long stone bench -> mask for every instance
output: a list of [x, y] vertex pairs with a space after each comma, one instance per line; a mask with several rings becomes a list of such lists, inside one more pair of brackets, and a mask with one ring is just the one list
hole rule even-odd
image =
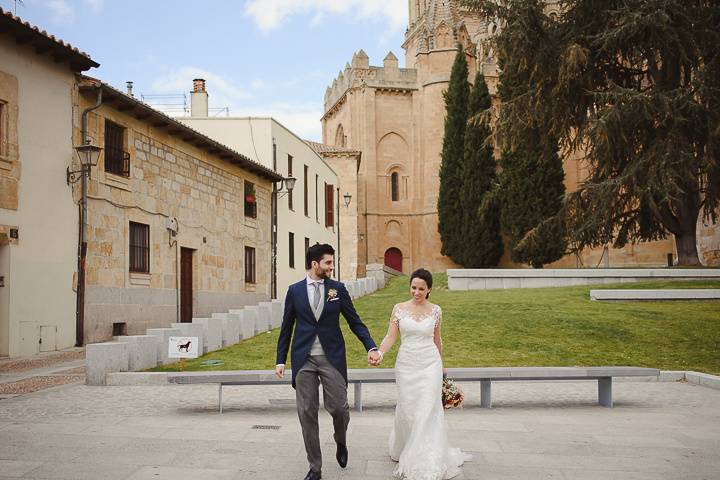
[[600, 290], [590, 290], [590, 299], [596, 301], [659, 301], [682, 300], [720, 300], [720, 289], [600, 289]]
[[[656, 369], [637, 367], [501, 367], [497, 368], [448, 368], [448, 376], [458, 382], [480, 381], [481, 385], [481, 408], [491, 408], [491, 385], [493, 381], [574, 380], [592, 380], [598, 382], [598, 403], [604, 407], [613, 408], [612, 389], [612, 377], [637, 377], [660, 376], [660, 371]], [[222, 388], [228, 385], [258, 385], [291, 384], [291, 372], [287, 370], [284, 379], [278, 378], [272, 370], [185, 372], [168, 374], [168, 382], [176, 384], [217, 384], [219, 393], [218, 407], [221, 414], [223, 410]], [[355, 402], [354, 406], [357, 411], [362, 411], [362, 385], [366, 383], [395, 383], [394, 369], [348, 369], [348, 382], [354, 386]]]

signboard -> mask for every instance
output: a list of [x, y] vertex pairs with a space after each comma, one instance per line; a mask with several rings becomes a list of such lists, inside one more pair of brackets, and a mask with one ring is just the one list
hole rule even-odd
[[198, 337], [169, 336], [168, 355], [169, 358], [198, 358]]

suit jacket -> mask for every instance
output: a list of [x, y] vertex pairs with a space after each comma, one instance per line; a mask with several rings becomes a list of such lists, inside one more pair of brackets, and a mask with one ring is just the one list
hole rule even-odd
[[[283, 320], [277, 346], [277, 364], [285, 364], [292, 337], [291, 359], [292, 363], [292, 384], [294, 389], [296, 377], [309, 355], [314, 339], [318, 337], [328, 360], [344, 377], [347, 385], [347, 376], [346, 353], [344, 339], [340, 328], [339, 317], [341, 312], [352, 331], [368, 350], [377, 347], [371, 335], [355, 310], [349, 294], [343, 283], [330, 279], [325, 280], [324, 307], [321, 315], [317, 321], [309, 302], [306, 279], [302, 280], [290, 286], [286, 296]], [[331, 298], [331, 292], [336, 291], [335, 299]]]

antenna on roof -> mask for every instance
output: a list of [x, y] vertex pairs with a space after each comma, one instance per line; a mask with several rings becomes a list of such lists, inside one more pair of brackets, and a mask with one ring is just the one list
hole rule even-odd
[[14, 15], [17, 16], [17, 9], [18, 3], [22, 6], [24, 7], [25, 5], [23, 0], [14, 0]]

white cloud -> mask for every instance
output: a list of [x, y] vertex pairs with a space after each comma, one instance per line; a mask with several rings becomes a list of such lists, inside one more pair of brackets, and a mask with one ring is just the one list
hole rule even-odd
[[58, 24], [69, 24], [75, 22], [75, 10], [64, 0], [43, 0], [33, 3], [39, 3], [40, 6], [50, 11], [51, 15], [51, 21]]
[[227, 105], [237, 104], [238, 101], [249, 99], [253, 97], [247, 90], [237, 85], [218, 74], [203, 69], [190, 66], [184, 66], [176, 69], [168, 69], [158, 78], [152, 83], [151, 88], [154, 93], [169, 94], [174, 94], [185, 93], [191, 91], [193, 86], [192, 80], [196, 78], [202, 78], [206, 80], [207, 84], [207, 89], [210, 95], [211, 101], [216, 107], [223, 107]]
[[104, 5], [104, 0], [83, 0], [83, 2], [93, 10], [96, 12], [101, 11]]
[[404, 28], [407, 22], [407, 0], [401, 0], [252, 0], [248, 0], [245, 7], [246, 14], [252, 17], [258, 27], [265, 32], [270, 31], [280, 26], [285, 19], [298, 14], [313, 14], [313, 23], [321, 22], [328, 15], [345, 15], [363, 19], [385, 18], [392, 30]]

